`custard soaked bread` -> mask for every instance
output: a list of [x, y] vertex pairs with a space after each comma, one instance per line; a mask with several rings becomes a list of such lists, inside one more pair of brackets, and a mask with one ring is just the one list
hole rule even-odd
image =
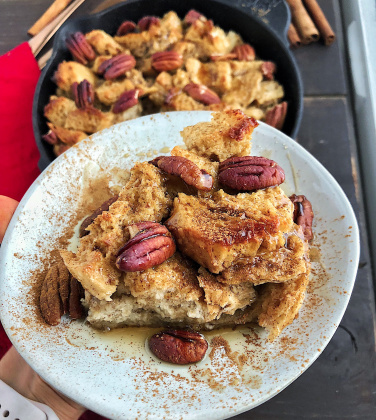
[[[84, 223], [79, 247], [76, 253], [60, 250], [68, 270], [82, 285], [85, 290], [84, 304], [88, 311], [87, 320], [97, 328], [128, 326], [164, 326], [189, 327], [198, 330], [256, 322], [268, 329], [273, 340], [296, 316], [302, 303], [310, 274], [309, 244], [296, 220], [306, 228], [309, 223], [300, 210], [302, 197], [309, 203], [304, 196], [287, 197], [279, 186], [284, 180], [283, 170], [270, 159], [249, 156], [251, 134], [257, 123], [239, 111], [223, 111], [213, 114], [212, 121], [185, 128], [181, 133], [188, 150], [176, 146], [169, 157], [158, 157], [149, 162], [136, 163], [131, 172], [130, 179], [118, 196], [106, 203]], [[240, 191], [228, 186], [231, 180], [240, 176], [247, 178], [238, 184]]]

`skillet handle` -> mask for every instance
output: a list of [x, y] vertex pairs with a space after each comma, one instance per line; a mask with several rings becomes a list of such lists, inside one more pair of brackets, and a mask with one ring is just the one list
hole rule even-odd
[[232, 0], [231, 5], [253, 15], [261, 20], [269, 26], [284, 43], [288, 48], [289, 44], [287, 37], [287, 33], [291, 20], [291, 15], [289, 7], [284, 0]]

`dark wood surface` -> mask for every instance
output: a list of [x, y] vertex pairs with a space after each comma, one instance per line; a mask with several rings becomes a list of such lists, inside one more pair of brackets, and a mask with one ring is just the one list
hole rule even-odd
[[[294, 52], [303, 78], [305, 93], [303, 118], [297, 141], [313, 154], [331, 173], [337, 180], [350, 200], [356, 212], [361, 232], [361, 256], [357, 278], [350, 302], [340, 326], [329, 344], [314, 364], [294, 382], [274, 398], [251, 411], [238, 415], [236, 419], [274, 420], [309, 419], [376, 419], [375, 297], [372, 276], [372, 265], [370, 260], [361, 184], [358, 168], [357, 141], [349, 85], [349, 77], [341, 19], [340, 0], [319, 0], [320, 4], [337, 35], [337, 41], [329, 47], [317, 44], [302, 47]], [[0, 55], [28, 39], [26, 31], [51, 3], [47, 0], [0, 0]], [[101, 5], [101, 1], [87, 0], [74, 15], [79, 15], [90, 12]]]

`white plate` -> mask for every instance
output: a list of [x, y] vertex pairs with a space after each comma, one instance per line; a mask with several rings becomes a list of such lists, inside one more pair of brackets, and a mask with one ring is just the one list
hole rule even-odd
[[[359, 247], [358, 227], [352, 208], [338, 184], [322, 165], [297, 143], [264, 123], [254, 130], [252, 153], [276, 160], [286, 171], [286, 181], [283, 186], [287, 194], [305, 194], [312, 203], [314, 212], [315, 248], [320, 250], [313, 265], [313, 275], [305, 301], [298, 318], [272, 344], [267, 341], [267, 334], [260, 329], [253, 333], [245, 328], [235, 332], [227, 331], [207, 334], [208, 339], [212, 344], [204, 360], [190, 367], [171, 366], [154, 359], [143, 343], [148, 331], [124, 330], [109, 334], [97, 333], [82, 322], [65, 321], [57, 327], [46, 327], [37, 318], [32, 293], [33, 274], [45, 266], [51, 249], [57, 248], [57, 238], [65, 234], [79, 208], [84, 186], [90, 177], [101, 177], [114, 167], [128, 169], [138, 160], [146, 160], [182, 142], [179, 133], [185, 126], [210, 119], [210, 112], [181, 112], [149, 116], [114, 126], [95, 135], [69, 150], [50, 165], [39, 177], [24, 196], [12, 220], [1, 248], [1, 320], [14, 345], [29, 364], [51, 385], [74, 400], [107, 417], [119, 419], [145, 418], [154, 419], [167, 418], [213, 419], [229, 417], [257, 406], [278, 393], [308, 368], [326, 346], [339, 324], [348, 303], [358, 267]], [[214, 346], [210, 339], [221, 334], [229, 343], [230, 349], [220, 345]]]

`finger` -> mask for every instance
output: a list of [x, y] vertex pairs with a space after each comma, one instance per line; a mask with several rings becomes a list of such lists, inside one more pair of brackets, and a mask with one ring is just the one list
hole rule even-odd
[[16, 210], [18, 203], [17, 201], [8, 197], [0, 195], [0, 243], [2, 242], [5, 232], [15, 210]]

